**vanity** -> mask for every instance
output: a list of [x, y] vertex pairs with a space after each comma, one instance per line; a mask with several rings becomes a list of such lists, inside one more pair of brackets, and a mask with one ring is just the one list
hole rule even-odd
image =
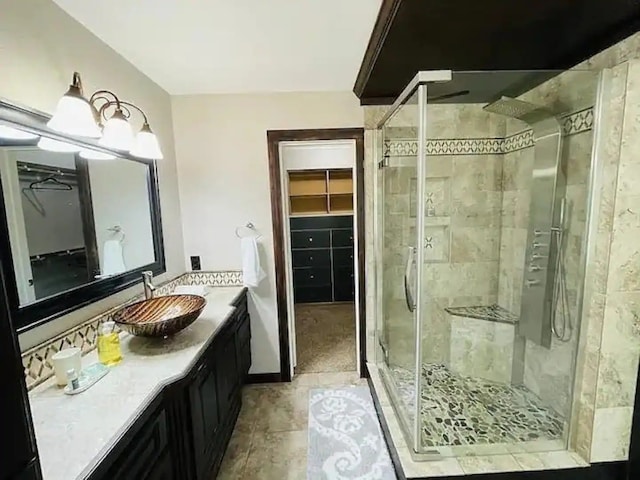
[[[12, 441], [0, 463], [0, 480], [207, 480], [215, 478], [240, 410], [241, 390], [251, 365], [251, 332], [246, 290], [240, 286], [210, 287], [201, 315], [183, 330], [164, 338], [144, 338], [120, 332], [123, 360], [88, 390], [67, 396], [51, 376], [52, 354], [72, 346], [83, 351], [81, 369], [98, 362], [95, 337], [101, 322], [114, 319], [115, 311], [108, 310], [22, 352], [22, 363], [17, 336], [65, 318], [69, 313], [139, 284], [144, 271], [147, 299], [155, 289], [147, 280], [153, 275], [165, 274], [166, 268], [157, 163], [163, 156], [143, 109], [103, 88], [85, 99], [79, 74], [74, 72], [72, 82], [53, 116], [0, 98], [0, 292], [6, 301], [0, 303], [0, 377], [5, 383], [0, 425]], [[159, 288], [158, 295], [171, 294], [179, 279], [175, 278]], [[72, 384], [75, 368], [66, 372]]]
[[[215, 477], [240, 410], [241, 390], [251, 364], [250, 339], [251, 335], [247, 305], [246, 290], [242, 287], [213, 287], [207, 297], [207, 304], [198, 320], [177, 335], [166, 339], [143, 338], [121, 333], [123, 361], [90, 389], [77, 395], [64, 395], [51, 379], [30, 392], [30, 402], [43, 475], [46, 480], [88, 479], [93, 480], [208, 480]], [[82, 358], [85, 365], [98, 360], [95, 351]]]

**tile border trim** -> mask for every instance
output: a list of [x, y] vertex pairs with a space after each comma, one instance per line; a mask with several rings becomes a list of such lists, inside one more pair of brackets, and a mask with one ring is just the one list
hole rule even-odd
[[[426, 155], [486, 155], [505, 154], [528, 148], [533, 146], [533, 131], [529, 129], [506, 137], [457, 139], [432, 139], [426, 141]], [[592, 106], [587, 108], [561, 116], [560, 120], [564, 136], [568, 136], [588, 131], [593, 129], [594, 115]], [[385, 140], [384, 145], [385, 156], [415, 156], [418, 151], [417, 140], [411, 139], [396, 139], [394, 140]]]
[[[21, 353], [27, 389], [30, 390], [53, 376], [54, 372], [51, 357], [63, 348], [80, 347], [83, 356], [95, 349], [97, 345], [97, 336], [99, 325], [112, 318], [113, 314], [125, 305], [142, 299], [144, 294], [138, 294], [120, 304], [81, 323]], [[242, 286], [242, 271], [214, 271], [188, 272], [180, 275], [158, 286], [156, 292], [160, 295], [170, 294], [178, 285], [205, 285], [217, 287], [230, 286]]]

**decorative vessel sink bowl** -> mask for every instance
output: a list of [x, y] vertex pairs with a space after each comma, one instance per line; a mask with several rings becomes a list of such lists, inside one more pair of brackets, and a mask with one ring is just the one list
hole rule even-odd
[[175, 334], [188, 326], [198, 318], [206, 304], [206, 300], [202, 296], [184, 294], [163, 296], [137, 302], [126, 306], [115, 313], [113, 319], [120, 328], [136, 336], [153, 337], [165, 337]]

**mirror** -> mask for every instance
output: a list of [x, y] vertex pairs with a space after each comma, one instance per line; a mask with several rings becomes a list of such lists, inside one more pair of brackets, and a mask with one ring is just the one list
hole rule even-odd
[[[0, 219], [0, 253], [13, 317], [20, 330], [24, 330], [139, 282], [141, 271], [152, 270], [156, 274], [164, 272], [164, 267], [155, 163], [114, 152], [110, 159], [86, 160], [77, 153], [45, 150], [39, 147], [39, 138], [49, 138], [46, 126], [40, 130], [4, 120], [0, 109], [0, 127], [17, 128], [34, 134], [34, 138], [14, 139], [0, 128], [0, 181], [4, 218]], [[65, 138], [69, 146], [75, 142]]]

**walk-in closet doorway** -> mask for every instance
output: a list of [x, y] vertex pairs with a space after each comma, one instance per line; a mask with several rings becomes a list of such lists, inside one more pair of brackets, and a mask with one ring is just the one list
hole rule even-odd
[[363, 377], [365, 369], [364, 214], [364, 131], [360, 128], [341, 129], [268, 131], [269, 161], [273, 225], [280, 352], [282, 381], [289, 381], [298, 374], [357, 370]]

